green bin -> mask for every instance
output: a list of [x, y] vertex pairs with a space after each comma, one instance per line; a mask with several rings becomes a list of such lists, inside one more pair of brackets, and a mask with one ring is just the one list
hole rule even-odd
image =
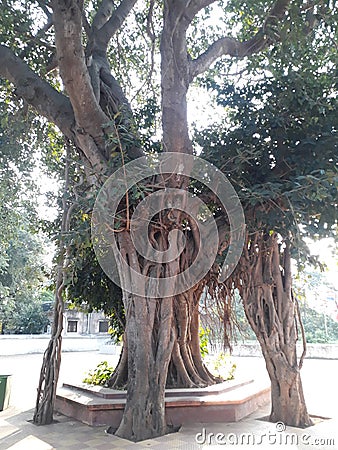
[[0, 375], [0, 411], [2, 411], [7, 408], [8, 409], [11, 390], [11, 375]]

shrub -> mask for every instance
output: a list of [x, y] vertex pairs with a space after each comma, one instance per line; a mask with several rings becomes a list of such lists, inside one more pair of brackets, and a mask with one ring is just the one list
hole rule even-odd
[[114, 371], [114, 368], [109, 366], [107, 361], [102, 361], [104, 362], [99, 363], [95, 369], [91, 371], [89, 371], [87, 375], [83, 380], [84, 383], [95, 385], [99, 385], [104, 386], [111, 376]]
[[202, 358], [204, 358], [209, 354], [208, 347], [210, 331], [212, 331], [208, 328], [206, 328], [200, 327], [199, 331], [200, 345], [200, 350]]
[[224, 380], [230, 380], [234, 379], [234, 375], [236, 368], [236, 364], [232, 362], [231, 356], [227, 353], [221, 352], [216, 357], [206, 359], [206, 364], [211, 373], [216, 376], [220, 377]]

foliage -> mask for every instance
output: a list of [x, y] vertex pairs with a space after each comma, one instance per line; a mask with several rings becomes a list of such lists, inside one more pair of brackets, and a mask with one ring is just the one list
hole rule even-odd
[[[0, 214], [1, 218], [0, 237], [0, 296], [1, 332], [10, 333], [41, 333], [48, 322], [46, 315], [42, 312], [39, 294], [48, 276], [43, 259], [46, 245], [45, 238], [39, 234], [38, 200], [40, 193], [35, 172], [41, 152], [43, 139], [42, 128], [42, 121], [31, 111], [27, 107], [24, 102], [12, 93], [8, 82], [0, 80], [0, 101], [4, 106], [0, 112]], [[2, 19], [10, 21], [9, 28], [0, 28], [0, 34], [6, 33], [10, 34], [15, 21], [7, 9]], [[23, 14], [19, 22], [24, 20]]]
[[[322, 53], [320, 60], [310, 65], [309, 55], [316, 50], [308, 44], [301, 52], [299, 48], [296, 60], [284, 53], [284, 67], [279, 66], [280, 60], [276, 55], [268, 60], [266, 70], [256, 74], [249, 84], [235, 86], [227, 81], [207, 80], [206, 85], [210, 91], [215, 93], [217, 103], [225, 108], [228, 118], [196, 134], [196, 143], [203, 148], [202, 155], [222, 170], [237, 190], [245, 210], [247, 226], [251, 232], [260, 228], [275, 231], [283, 237], [291, 238], [295, 247], [294, 255], [298, 260], [309, 257], [304, 237], [309, 235], [313, 238], [334, 235], [337, 222], [337, 128], [335, 72], [333, 64], [333, 53], [330, 47], [326, 49], [325, 59]], [[321, 65], [324, 58], [325, 66]]]
[[202, 358], [205, 358], [209, 353], [208, 347], [210, 331], [212, 331], [208, 328], [204, 328], [200, 326], [199, 334], [200, 344], [200, 350]]
[[336, 302], [332, 299], [330, 302], [327, 297], [328, 293], [332, 293], [333, 298], [336, 295], [336, 289], [329, 281], [327, 277], [327, 273], [308, 267], [296, 275], [294, 282], [294, 289], [296, 297], [298, 301], [306, 338], [307, 342], [312, 343], [327, 343], [338, 342], [338, 321], [332, 318], [332, 314], [337, 307]]
[[306, 339], [307, 343], [338, 343], [338, 323], [324, 313], [321, 313], [310, 307], [304, 302], [300, 307], [300, 311], [305, 331]]
[[88, 230], [82, 229], [76, 224], [73, 225], [77, 232], [72, 232], [72, 241], [69, 250], [72, 256], [68, 269], [66, 300], [74, 305], [81, 306], [86, 305], [87, 310], [90, 312], [94, 310], [99, 311], [103, 311], [110, 320], [111, 337], [117, 341], [122, 335], [124, 331], [125, 321], [125, 317], [122, 299], [122, 293], [121, 288], [113, 283], [108, 276], [104, 273], [95, 256]]
[[33, 301], [30, 303], [17, 303], [13, 305], [15, 307], [11, 308], [9, 315], [7, 312], [7, 319], [5, 323], [5, 329], [6, 333], [15, 334], [39, 334], [43, 332], [45, 327], [50, 323], [48, 317], [42, 308], [41, 302]]
[[206, 360], [206, 364], [208, 368], [215, 376], [220, 377], [224, 380], [232, 380], [235, 376], [236, 364], [232, 362], [231, 356], [227, 353], [221, 352], [214, 357], [210, 357]]
[[4, 250], [3, 256], [6, 262], [0, 273], [0, 306], [2, 321], [2, 332], [11, 333], [39, 333], [43, 331], [44, 326], [49, 323], [47, 316], [43, 312], [39, 295], [43, 289], [47, 274], [44, 268], [43, 258], [43, 240], [26, 229], [22, 228], [16, 230], [16, 235], [12, 229], [12, 236]]
[[10, 101], [5, 102], [5, 95], [0, 83], [0, 101], [6, 103], [6, 109], [1, 109], [0, 114], [0, 214], [2, 219], [0, 231], [0, 247], [4, 253], [4, 247], [22, 224], [32, 222], [36, 216], [34, 202], [37, 191], [36, 186], [31, 175], [34, 167], [34, 162], [31, 149], [27, 142], [34, 138], [29, 137], [32, 130], [28, 125], [19, 108], [16, 108]]
[[83, 380], [84, 383], [95, 385], [99, 385], [104, 386], [111, 376], [114, 371], [114, 368], [109, 366], [107, 361], [102, 361], [104, 362], [99, 363], [95, 369], [88, 372], [86, 376]]

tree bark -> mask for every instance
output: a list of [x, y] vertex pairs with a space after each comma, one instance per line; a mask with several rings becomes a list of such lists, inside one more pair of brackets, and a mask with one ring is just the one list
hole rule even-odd
[[[166, 383], [167, 388], [180, 388], [203, 387], [222, 381], [222, 380], [213, 376], [208, 370], [203, 362], [200, 350], [199, 327], [200, 322], [198, 306], [200, 297], [202, 290], [202, 286], [196, 286], [187, 293], [176, 297], [173, 302], [173, 312], [172, 333], [174, 337], [173, 348], [169, 359], [168, 372]], [[108, 386], [117, 389], [125, 388], [127, 383], [128, 375], [128, 371], [127, 358], [129, 354], [127, 350], [127, 340], [125, 337], [122, 353], [118, 364], [111, 378], [108, 382]]]
[[281, 421], [286, 425], [300, 427], [304, 427], [312, 425], [312, 421], [308, 414], [303, 391], [299, 367], [295, 364], [292, 365], [286, 362], [283, 354], [276, 355], [270, 351], [264, 352], [267, 367], [271, 381], [271, 398], [272, 404], [270, 416], [270, 421], [277, 422]]
[[271, 382], [271, 394], [272, 408], [270, 416], [271, 421], [281, 421], [290, 426], [303, 427], [312, 424], [306, 407], [300, 374], [304, 353], [298, 363], [296, 344], [298, 339], [297, 318], [297, 306], [292, 294], [291, 271], [290, 242], [278, 242], [278, 235], [274, 233], [257, 232], [253, 239], [248, 240], [242, 263], [242, 282], [238, 284], [239, 289], [243, 302], [245, 312], [249, 322], [259, 341]]
[[64, 135], [71, 140], [75, 138], [74, 134], [72, 129], [74, 125], [74, 114], [71, 103], [67, 97], [55, 89], [47, 82], [41, 78], [22, 60], [17, 56], [6, 46], [0, 44], [0, 58], [1, 62], [0, 69], [0, 76], [5, 78], [14, 84], [18, 96], [24, 98], [28, 104], [32, 105], [39, 114], [58, 126]]
[[[160, 328], [156, 330], [147, 322], [147, 307], [154, 307], [154, 300], [131, 295], [126, 302], [138, 303], [139, 307], [135, 308], [140, 315], [131, 312], [127, 321], [126, 334], [128, 345], [128, 370], [127, 399], [122, 421], [115, 435], [137, 442], [165, 434], [168, 430], [165, 418], [164, 392], [168, 363], [172, 346], [172, 342], [170, 322], [172, 318], [172, 299], [165, 299], [156, 305], [160, 310], [159, 315], [166, 315], [165, 320], [161, 320]], [[154, 339], [154, 331], [158, 334], [156, 343], [150, 345]], [[138, 325], [142, 321], [143, 326]]]
[[189, 24], [185, 17], [185, 7], [181, 5], [173, 0], [164, 0], [164, 7], [163, 29], [161, 39], [161, 67], [162, 119], [163, 141], [164, 150], [168, 152], [187, 153], [192, 154], [193, 148], [188, 132], [187, 109], [187, 102], [186, 97], [190, 82], [189, 69], [189, 64], [186, 37], [186, 31]]
[[[162, 299], [152, 298], [148, 289], [145, 285], [143, 295], [137, 295], [124, 291], [123, 299], [126, 313], [126, 328], [125, 335], [128, 348], [128, 366], [127, 399], [122, 421], [116, 433], [119, 436], [136, 442], [165, 434], [167, 430], [165, 419], [165, 412], [164, 393], [169, 361], [174, 341], [172, 331], [173, 309], [173, 302], [171, 297]], [[129, 230], [119, 233], [119, 243], [122, 255], [129, 261], [131, 268], [141, 270]], [[133, 280], [133, 275], [131, 271], [127, 273], [120, 273], [122, 286], [128, 286]]]

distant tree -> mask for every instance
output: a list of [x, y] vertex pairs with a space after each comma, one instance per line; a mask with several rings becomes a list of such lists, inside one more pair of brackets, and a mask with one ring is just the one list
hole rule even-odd
[[2, 254], [6, 262], [0, 272], [0, 304], [1, 312], [2, 332], [17, 333], [38, 333], [43, 331], [43, 327], [48, 321], [42, 310], [39, 296], [47, 277], [47, 273], [44, 268], [43, 257], [43, 243], [39, 237], [26, 230], [22, 229], [12, 230], [10, 239]]
[[323, 312], [319, 312], [313, 308], [309, 307], [306, 303], [301, 302], [300, 307], [301, 316], [303, 321], [305, 332], [306, 339], [308, 343], [338, 343], [338, 322], [334, 320], [328, 315]]
[[11, 309], [11, 315], [8, 317], [6, 325], [6, 331], [12, 334], [38, 334], [43, 333], [44, 329], [50, 323], [46, 313], [44, 311], [40, 302], [34, 301], [30, 303], [15, 304], [13, 309]]
[[325, 343], [338, 341], [338, 316], [334, 317], [332, 315], [335, 309], [338, 313], [338, 306], [334, 298], [330, 302], [326, 297], [326, 293], [331, 292], [335, 297], [336, 293], [336, 289], [328, 280], [324, 267], [320, 270], [307, 266], [296, 275], [294, 285], [295, 289], [295, 293], [299, 302], [301, 315], [303, 323], [307, 342], [312, 343]]
[[35, 160], [40, 152], [38, 135], [41, 128], [41, 122], [21, 101], [9, 95], [10, 87], [6, 81], [0, 80], [0, 100], [2, 106], [0, 110], [0, 215], [1, 219], [0, 234], [0, 319], [2, 332], [19, 332], [23, 317], [29, 315], [28, 309], [40, 310], [40, 306], [35, 304], [38, 300], [38, 295], [46, 276], [42, 259], [45, 245], [42, 237], [38, 235], [39, 227], [39, 221], [36, 202], [39, 194], [39, 190], [33, 173], [35, 168]]

